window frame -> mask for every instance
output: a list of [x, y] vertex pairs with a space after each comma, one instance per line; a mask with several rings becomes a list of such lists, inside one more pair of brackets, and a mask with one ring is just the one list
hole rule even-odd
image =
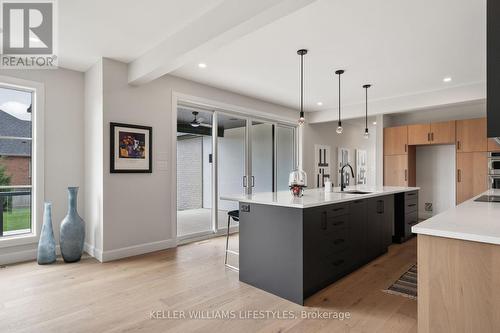
[[45, 96], [43, 83], [12, 77], [0, 75], [0, 87], [7, 89], [13, 89], [26, 91], [32, 93], [32, 140], [31, 171], [32, 183], [31, 181], [32, 191], [31, 232], [23, 234], [0, 237], [0, 248], [4, 248], [9, 247], [37, 243], [39, 239], [43, 217], [44, 189], [44, 102]]

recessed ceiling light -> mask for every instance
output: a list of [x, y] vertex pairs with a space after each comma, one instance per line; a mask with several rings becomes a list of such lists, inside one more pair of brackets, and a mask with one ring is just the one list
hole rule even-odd
[[318, 107], [319, 106], [322, 106], [324, 104], [321, 102], [317, 102]]
[[200, 68], [205, 68], [208, 66], [204, 63], [199, 63], [198, 66]]
[[452, 78], [450, 77], [445, 77], [444, 79], [443, 77], [443, 82], [451, 82], [452, 80]]
[[375, 121], [371, 124], [376, 125], [378, 123]]

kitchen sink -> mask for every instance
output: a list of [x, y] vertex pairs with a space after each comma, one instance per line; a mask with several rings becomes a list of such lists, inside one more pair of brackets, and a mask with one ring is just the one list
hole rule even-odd
[[362, 191], [358, 190], [348, 190], [344, 191], [340, 191], [336, 193], [354, 194], [369, 194], [373, 192]]

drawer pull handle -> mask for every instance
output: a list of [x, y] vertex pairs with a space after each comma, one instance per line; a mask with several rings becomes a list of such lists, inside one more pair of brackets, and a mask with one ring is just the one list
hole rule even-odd
[[340, 207], [340, 208], [331, 209], [336, 212], [344, 209], [344, 207]]
[[344, 260], [342, 259], [338, 260], [337, 260], [333, 262], [334, 267], [335, 266], [338, 266], [344, 263]]
[[407, 196], [412, 196], [416, 195], [416, 193], [407, 193]]
[[344, 242], [344, 239], [337, 239], [335, 240], [334, 241], [335, 246], [336, 245], [340, 244]]
[[344, 224], [345, 221], [341, 220], [343, 221], [338, 221], [333, 223], [334, 226], [336, 226]]
[[409, 204], [408, 207], [412, 207], [417, 205], [416, 204]]

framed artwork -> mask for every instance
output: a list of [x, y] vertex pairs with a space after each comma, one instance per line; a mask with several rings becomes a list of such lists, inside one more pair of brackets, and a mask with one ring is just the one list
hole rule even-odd
[[333, 182], [334, 180], [330, 178], [330, 146], [324, 145], [314, 144], [315, 156], [315, 182], [316, 187], [324, 187], [325, 179], [329, 179]]
[[[339, 185], [341, 181], [341, 178], [340, 171], [343, 166], [348, 163], [351, 164], [350, 150], [347, 148], [338, 147], [337, 166], [337, 175], [338, 173], [337, 179]], [[350, 169], [346, 168], [344, 170], [344, 180], [346, 185], [348, 186], [353, 185], [351, 180], [352, 178], [350, 171]]]
[[356, 149], [356, 184], [361, 184], [366, 185], [367, 183], [367, 151], [365, 150], [360, 149]]
[[152, 127], [117, 123], [110, 123], [110, 173], [152, 173]]

